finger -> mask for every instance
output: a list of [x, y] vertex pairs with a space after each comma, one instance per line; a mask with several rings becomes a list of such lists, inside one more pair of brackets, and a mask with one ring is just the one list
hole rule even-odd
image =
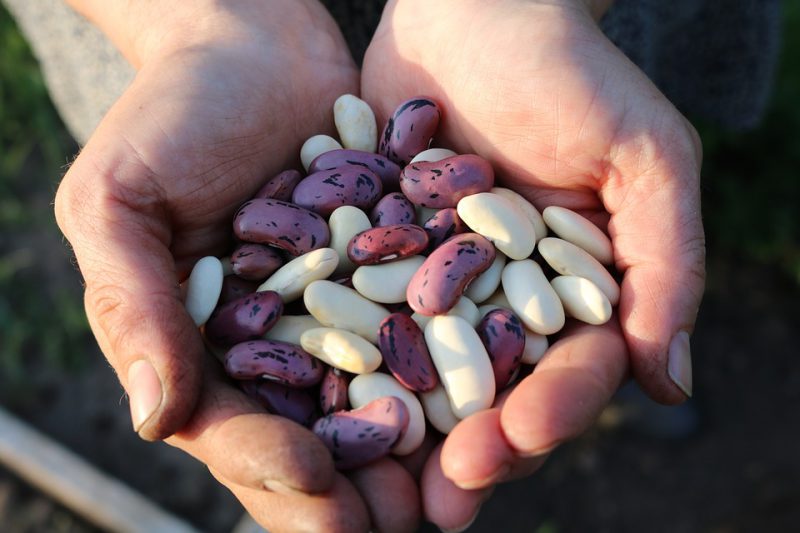
[[168, 249], [170, 237], [166, 215], [156, 190], [134, 189], [122, 184], [119, 173], [146, 175], [146, 169], [130, 161], [124, 147], [117, 147], [100, 153], [90, 144], [76, 161], [60, 186], [56, 200], [56, 215], [60, 227], [72, 245], [86, 285], [85, 300], [88, 319], [101, 348], [118, 375], [129, 396], [133, 426], [142, 438], [152, 440], [165, 438], [185, 424], [193, 410], [200, 385], [202, 344], [197, 327], [183, 308], [173, 258]]
[[365, 467], [357, 469], [347, 474], [348, 478], [358, 490], [367, 507], [373, 529], [382, 533], [416, 532], [420, 519], [421, 509], [419, 494], [416, 483], [408, 471], [395, 461], [388, 459], [383, 459]]
[[394, 460], [409, 472], [413, 479], [418, 482], [428, 458], [433, 450], [442, 439], [441, 435], [430, 426], [427, 426], [425, 435], [421, 444], [414, 452], [406, 455], [394, 457]]
[[439, 445], [432, 453], [423, 471], [420, 487], [422, 498], [423, 512], [426, 519], [432, 522], [445, 531], [462, 531], [469, 527], [476, 518], [480, 510], [480, 506], [492, 495], [493, 488], [474, 490], [464, 490], [458, 487], [443, 474], [440, 461], [441, 457], [442, 445]]
[[594, 422], [619, 386], [627, 370], [627, 355], [624, 341], [617, 325], [609, 323], [603, 326], [570, 325], [562, 338], [551, 346], [532, 374], [518, 384], [506, 401], [501, 412], [500, 426], [507, 442], [520, 456], [536, 457], [547, 453], [563, 442], [580, 435]]
[[[705, 245], [701, 217], [698, 179], [700, 160], [699, 147], [693, 141], [691, 126], [682, 123], [675, 125], [669, 123], [661, 128], [664, 138], [656, 140], [660, 163], [637, 177], [619, 182], [611, 180], [604, 185], [602, 195], [611, 216], [609, 230], [613, 240], [618, 269], [624, 272], [619, 309], [621, 323], [631, 354], [632, 372], [642, 388], [656, 401], [671, 404], [680, 402], [692, 395], [692, 374], [689, 336], [693, 329], [704, 289], [705, 273]], [[640, 149], [635, 153], [626, 157], [647, 157]]]
[[330, 454], [319, 439], [308, 430], [287, 419], [265, 413], [241, 392], [220, 378], [217, 363], [209, 358], [200, 401], [190, 422], [179, 432], [167, 439], [167, 443], [180, 448], [215, 470], [231, 482], [247, 488], [291, 494], [296, 492], [317, 493], [328, 491], [333, 483], [334, 469]]
[[354, 486], [342, 474], [336, 473], [331, 489], [324, 493], [311, 495], [271, 493], [237, 485], [212, 469], [211, 473], [218, 481], [227, 487], [242, 504], [255, 521], [272, 533], [307, 531], [338, 533], [365, 533], [371, 529], [367, 509]]

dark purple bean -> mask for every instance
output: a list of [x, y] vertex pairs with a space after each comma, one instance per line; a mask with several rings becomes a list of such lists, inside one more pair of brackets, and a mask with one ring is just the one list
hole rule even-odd
[[496, 252], [491, 242], [481, 235], [474, 233], [464, 233], [452, 237], [431, 253], [412, 278], [407, 289], [407, 300], [412, 309], [421, 314], [430, 316], [447, 313], [457, 302], [469, 282], [482, 272], [489, 268], [495, 257]]
[[348, 386], [354, 375], [333, 367], [329, 367], [326, 372], [321, 383], [319, 400], [323, 415], [327, 415], [339, 411], [349, 409]]
[[326, 247], [330, 240], [330, 231], [324, 219], [317, 214], [290, 203], [271, 199], [253, 199], [242, 205], [234, 218], [233, 226], [236, 237], [245, 242], [268, 244], [287, 251], [291, 255], [298, 256], [319, 248]]
[[476, 330], [490, 358], [495, 378], [496, 390], [500, 391], [511, 382], [518, 371], [522, 354], [525, 346], [525, 337], [522, 324], [518, 318], [512, 311], [505, 309], [495, 309], [487, 314], [478, 325]]
[[441, 115], [438, 105], [428, 97], [416, 97], [400, 104], [388, 121], [381, 135], [378, 152], [401, 166], [405, 166], [420, 152], [428, 148], [433, 137], [437, 130]]
[[415, 321], [405, 314], [399, 313], [392, 313], [380, 323], [378, 343], [384, 361], [392, 374], [405, 387], [416, 392], [426, 392], [432, 390], [438, 383], [438, 376], [427, 347], [423, 332]]
[[294, 169], [289, 169], [278, 174], [265, 183], [256, 193], [252, 198], [271, 198], [284, 201], [291, 201], [292, 193], [297, 184], [300, 182], [303, 176], [300, 172]]
[[455, 207], [460, 199], [470, 195], [488, 191], [494, 186], [494, 172], [489, 162], [479, 156], [471, 154], [453, 156], [436, 162], [416, 162], [405, 167], [401, 174], [400, 183], [402, 192], [415, 204], [423, 207], [438, 208]]
[[245, 280], [235, 275], [231, 274], [223, 278], [223, 283], [218, 305], [223, 305], [247, 295], [255, 292], [260, 284], [256, 282]]
[[430, 252], [437, 248], [445, 241], [454, 235], [470, 231], [468, 226], [459, 218], [456, 208], [446, 208], [439, 211], [424, 223], [423, 227], [428, 234], [429, 240], [428, 251]]
[[399, 179], [401, 168], [396, 164], [382, 155], [364, 151], [349, 149], [330, 150], [320, 155], [311, 162], [308, 170], [309, 174], [324, 170], [329, 170], [348, 165], [357, 165], [367, 168], [380, 178], [385, 192], [399, 190]]
[[365, 167], [354, 165], [347, 165], [330, 170], [322, 170], [308, 176], [300, 182], [294, 190], [292, 200], [296, 205], [310, 210], [324, 217], [328, 216], [337, 208], [344, 205], [348, 205], [368, 210], [374, 206], [382, 194], [382, 186], [381, 181], [375, 174]]
[[234, 251], [231, 256], [231, 264], [233, 272], [241, 278], [252, 281], [263, 281], [283, 265], [284, 261], [277, 249], [262, 244], [248, 243], [241, 243]]
[[312, 429], [330, 451], [337, 469], [343, 470], [361, 467], [387, 455], [398, 442], [408, 426], [409, 418], [408, 410], [403, 401], [393, 395], [377, 399], [356, 410], [335, 412], [320, 419], [314, 424]]
[[372, 210], [370, 217], [373, 227], [380, 227], [401, 224], [415, 224], [416, 214], [413, 204], [401, 193], [390, 193], [382, 198], [375, 206]]
[[325, 365], [296, 345], [273, 340], [256, 340], [238, 344], [232, 347], [225, 355], [225, 370], [232, 378], [241, 380], [261, 378], [280, 383], [294, 388], [304, 388], [313, 386], [320, 382], [325, 370]]
[[259, 338], [265, 334], [279, 319], [283, 311], [283, 303], [281, 298], [275, 291], [265, 291], [247, 295], [216, 308], [206, 323], [205, 328], [205, 335], [210, 342], [219, 346], [231, 346], [238, 343]]
[[395, 225], [368, 229], [354, 236], [348, 244], [347, 255], [352, 262], [358, 265], [369, 265], [394, 261], [420, 253], [427, 247], [428, 241], [427, 233], [420, 227], [412, 224]]
[[308, 390], [288, 387], [275, 382], [253, 380], [240, 382], [241, 389], [271, 413], [287, 418], [306, 427], [310, 427], [320, 417], [313, 397]]

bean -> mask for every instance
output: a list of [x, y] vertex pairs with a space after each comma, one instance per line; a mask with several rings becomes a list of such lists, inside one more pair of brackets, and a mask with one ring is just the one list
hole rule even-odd
[[521, 322], [510, 310], [498, 309], [488, 313], [482, 320], [476, 329], [490, 359], [495, 379], [495, 387], [497, 391], [504, 389], [512, 380], [518, 370], [526, 340]]
[[518, 193], [510, 189], [499, 187], [493, 187], [489, 192], [503, 197], [513, 202], [525, 215], [529, 219], [535, 230], [536, 239], [540, 240], [547, 236], [547, 228], [542, 216], [536, 208], [528, 200]]
[[323, 364], [298, 346], [277, 341], [267, 340], [257, 340], [240, 343], [234, 346], [226, 353], [224, 364], [227, 374], [235, 379], [251, 379], [262, 378], [296, 388], [304, 388], [313, 386], [320, 382], [323, 376], [325, 368]]
[[419, 398], [423, 408], [426, 417], [433, 427], [441, 433], [446, 434], [450, 433], [460, 420], [453, 412], [447, 393], [442, 385], [440, 383], [430, 391], [424, 392], [419, 394]]
[[292, 388], [275, 382], [253, 380], [240, 382], [241, 387], [247, 395], [254, 399], [271, 413], [287, 418], [306, 427], [311, 427], [319, 416], [316, 403], [308, 390]]
[[208, 340], [215, 344], [222, 346], [230, 346], [244, 341], [257, 339], [263, 335], [277, 322], [283, 311], [283, 303], [277, 293], [269, 291], [246, 295], [238, 299], [225, 304], [214, 311], [205, 326], [205, 334]]
[[423, 207], [442, 208], [455, 207], [462, 198], [470, 195], [489, 191], [494, 183], [494, 172], [489, 162], [477, 155], [466, 154], [455, 156], [435, 162], [420, 162], [410, 164], [403, 169], [400, 178], [400, 186], [403, 193], [414, 203]]
[[223, 280], [223, 268], [220, 260], [212, 256], [208, 256], [199, 260], [194, 266], [185, 284], [185, 293], [184, 305], [188, 313], [197, 326], [203, 325], [209, 318], [217, 304], [221, 293]]
[[332, 413], [318, 420], [314, 425], [312, 430], [322, 441], [332, 454], [335, 467], [341, 470], [346, 470], [364, 466], [389, 454], [400, 440], [409, 423], [409, 414], [404, 402], [392, 396], [377, 399], [357, 409]]
[[413, 157], [423, 150], [427, 149], [438, 127], [441, 115], [438, 105], [431, 99], [424, 97], [415, 97], [400, 104], [388, 121], [381, 135], [378, 152], [402, 166], [407, 165]]
[[535, 229], [523, 212], [517, 208], [513, 202], [501, 196], [486, 192], [463, 197], [458, 203], [457, 210], [460, 217], [471, 230], [484, 236], [496, 246], [498, 250], [511, 259], [519, 260], [527, 258], [533, 252], [536, 240]]
[[559, 297], [568, 315], [584, 322], [595, 325], [602, 325], [611, 318], [611, 305], [606, 295], [593, 283], [587, 279], [575, 276], [559, 276], [551, 280], [551, 285]]
[[322, 170], [311, 174], [301, 181], [293, 191], [292, 200], [295, 204], [318, 214], [327, 218], [336, 208], [345, 205], [349, 205], [367, 210], [373, 207], [381, 196], [382, 186], [380, 179], [368, 169], [354, 165], [345, 165], [332, 170]]
[[377, 128], [375, 116], [369, 105], [358, 97], [350, 94], [346, 94], [338, 97], [333, 106], [334, 122], [342, 144], [345, 148], [361, 150], [368, 152], [374, 152], [377, 147]]
[[371, 211], [370, 218], [373, 227], [380, 227], [401, 224], [411, 224], [415, 223], [416, 215], [413, 204], [401, 193], [390, 193], [382, 198]]
[[564, 326], [565, 320], [564, 310], [558, 296], [550, 285], [541, 268], [536, 262], [529, 260], [512, 261], [507, 264], [502, 273], [502, 284], [504, 293], [510, 306], [526, 327], [538, 334], [547, 335], [557, 332]]
[[300, 345], [300, 339], [303, 332], [310, 329], [317, 328], [322, 326], [312, 315], [283, 315], [269, 331], [264, 335], [265, 339], [274, 340], [296, 345]]
[[561, 238], [579, 247], [594, 257], [603, 265], [610, 265], [613, 261], [613, 249], [610, 241], [603, 231], [587, 219], [575, 212], [559, 206], [550, 206], [543, 211], [542, 216], [548, 227]]
[[327, 135], [315, 135], [310, 138], [302, 145], [300, 155], [302, 164], [305, 170], [309, 171], [310, 165], [314, 159], [323, 154], [332, 150], [342, 149], [343, 148], [339, 142]]
[[224, 276], [220, 295], [218, 305], [222, 305], [247, 295], [255, 292], [258, 286], [258, 282], [247, 281], [233, 274]]
[[448, 239], [454, 235], [467, 232], [469, 229], [459, 216], [456, 208], [445, 208], [438, 211], [424, 222], [423, 227], [428, 234], [429, 239], [428, 252], [430, 253]]
[[407, 388], [416, 392], [428, 392], [438, 384], [438, 377], [426, 345], [423, 332], [413, 319], [402, 313], [393, 313], [384, 319], [380, 324], [379, 337], [379, 345], [383, 360], [390, 371], [398, 381]]
[[547, 263], [560, 274], [585, 278], [593, 282], [608, 298], [612, 306], [618, 304], [620, 293], [619, 286], [609, 272], [604, 268], [600, 262], [587, 252], [571, 243], [561, 239], [548, 237], [539, 241], [539, 251]]
[[422, 161], [426, 161], [433, 162], [457, 155], [457, 153], [451, 150], [443, 148], [429, 148], [417, 154], [410, 162], [411, 163]]
[[320, 391], [319, 400], [323, 415], [327, 415], [339, 411], [345, 410], [349, 408], [348, 390], [349, 384], [353, 377], [353, 375], [334, 367], [329, 367], [326, 372], [320, 385]]
[[326, 280], [319, 280], [311, 283], [306, 289], [304, 296], [304, 300], [310, 314], [325, 326], [344, 329], [360, 335], [374, 344], [377, 344], [377, 335], [380, 322], [390, 313], [381, 306], [363, 297], [354, 290]]
[[361, 266], [353, 273], [352, 282], [355, 289], [363, 296], [375, 302], [382, 303], [404, 303], [406, 299], [406, 290], [411, 279], [426, 259], [421, 256], [411, 256], [400, 260], [382, 264]]
[[360, 336], [349, 331], [335, 328], [323, 327], [307, 330], [301, 335], [300, 344], [304, 350], [333, 367], [355, 374], [361, 374], [375, 371], [381, 365], [381, 354], [375, 346]]
[[282, 257], [275, 248], [260, 244], [250, 243], [242, 243], [236, 248], [231, 256], [230, 261], [233, 273], [243, 279], [251, 281], [263, 281], [279, 268], [284, 262]]
[[506, 263], [506, 256], [500, 252], [496, 252], [496, 256], [490, 267], [485, 271], [476, 277], [467, 287], [464, 294], [471, 300], [477, 304], [482, 303], [490, 298], [495, 292], [500, 285], [501, 279], [502, 271]]
[[285, 201], [291, 201], [292, 193], [297, 184], [302, 180], [303, 176], [300, 172], [294, 169], [289, 169], [278, 174], [266, 182], [255, 194], [252, 198], [270, 198]]
[[382, 155], [359, 150], [338, 149], [323, 153], [313, 160], [308, 169], [309, 173], [333, 169], [347, 165], [355, 165], [367, 168], [380, 178], [384, 191], [398, 191], [401, 168], [395, 163]]
[[428, 242], [427, 233], [419, 226], [412, 224], [399, 224], [366, 230], [353, 237], [348, 245], [347, 252], [349, 259], [357, 265], [370, 265], [384, 262], [395, 261], [418, 254], [426, 249]]
[[313, 281], [326, 278], [333, 273], [338, 263], [338, 256], [335, 250], [331, 248], [319, 248], [294, 259], [282, 267], [258, 287], [257, 291], [275, 291], [286, 304], [301, 297], [306, 287]]
[[298, 256], [315, 249], [327, 246], [330, 240], [330, 232], [323, 218], [316, 214], [291, 203], [269, 199], [253, 199], [242, 205], [234, 217], [234, 234], [242, 241], [272, 245], [285, 250], [293, 256]]

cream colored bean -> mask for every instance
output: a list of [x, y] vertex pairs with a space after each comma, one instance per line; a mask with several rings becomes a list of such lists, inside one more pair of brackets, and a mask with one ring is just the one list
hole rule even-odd
[[425, 415], [435, 429], [444, 434], [449, 434], [460, 420], [453, 412], [447, 392], [440, 383], [434, 389], [428, 392], [419, 393], [418, 396], [422, 405]]
[[575, 276], [559, 276], [551, 280], [551, 285], [558, 295], [568, 315], [586, 323], [594, 325], [604, 324], [610, 319], [612, 312], [611, 305], [606, 295], [593, 283], [587, 279]]
[[300, 338], [305, 331], [324, 326], [311, 315], [283, 315], [278, 321], [264, 336], [265, 339], [279, 341], [297, 345], [300, 345]]
[[284, 265], [270, 276], [267, 280], [258, 287], [257, 292], [268, 291], [275, 291], [280, 295], [284, 303], [289, 303], [301, 297], [305, 289], [311, 282], [327, 278], [333, 273], [338, 263], [338, 256], [336, 250], [329, 248], [320, 248], [307, 253], [292, 260]]
[[413, 163], [422, 161], [425, 162], [436, 162], [457, 155], [457, 153], [451, 150], [443, 148], [429, 148], [417, 154], [409, 163]]
[[499, 187], [495, 187], [490, 190], [491, 193], [497, 194], [512, 201], [523, 211], [534, 227], [537, 241], [543, 238], [547, 235], [547, 228], [542, 216], [536, 208], [526, 199], [518, 193], [510, 189]]
[[471, 299], [474, 303], [479, 304], [489, 299], [495, 292], [500, 284], [502, 271], [506, 263], [506, 257], [502, 252], [497, 252], [494, 260], [491, 266], [472, 281], [467, 287], [464, 294]]
[[366, 102], [351, 94], [346, 94], [339, 97], [335, 102], [333, 108], [335, 125], [344, 148], [364, 151], [374, 153], [377, 148], [377, 139], [378, 135], [376, 121], [373, 111]]
[[557, 332], [564, 326], [565, 320], [564, 310], [558, 296], [550, 285], [540, 266], [532, 260], [510, 261], [504, 269], [502, 276], [502, 285], [506, 296], [513, 310], [527, 328], [541, 335], [548, 335]]
[[406, 301], [406, 290], [410, 280], [426, 259], [422, 256], [412, 256], [405, 259], [389, 263], [361, 266], [356, 269], [352, 277], [353, 286], [363, 296], [375, 302], [382, 303], [398, 303]]
[[188, 313], [197, 326], [203, 325], [208, 319], [219, 301], [224, 276], [222, 263], [217, 257], [208, 256], [200, 259], [194, 266], [185, 284], [185, 293], [184, 305]]
[[372, 227], [368, 216], [362, 210], [352, 206], [341, 206], [333, 211], [330, 216], [328, 223], [331, 235], [330, 247], [336, 250], [339, 257], [339, 261], [335, 272], [337, 275], [354, 272], [356, 266], [347, 255], [347, 246], [350, 241], [355, 235]]
[[376, 345], [380, 322], [390, 314], [385, 308], [361, 296], [357, 291], [327, 280], [319, 280], [311, 283], [306, 289], [304, 295], [304, 302], [309, 312], [323, 325], [347, 330], [360, 335]]
[[543, 211], [542, 216], [548, 227], [559, 237], [581, 248], [597, 259], [601, 264], [610, 265], [613, 261], [613, 254], [612, 245], [609, 239], [603, 231], [586, 218], [575, 212], [559, 206], [550, 206]]
[[[477, 326], [481, 318], [478, 308], [468, 297], [461, 296], [454, 307], [443, 316], [458, 316], [466, 320], [473, 328]], [[411, 317], [419, 326], [423, 331], [432, 317], [418, 313], [413, 313]]]
[[300, 344], [304, 350], [318, 358], [329, 365], [351, 373], [360, 374], [373, 372], [380, 366], [382, 359], [380, 351], [372, 344], [359, 335], [342, 329], [321, 327], [307, 330], [301, 335]]
[[[523, 332], [525, 336], [525, 346], [521, 358], [521, 363], [526, 364], [537, 364], [549, 347], [549, 343], [547, 337], [533, 332], [523, 325]], [[478, 307], [481, 319], [493, 310], [506, 308], [510, 310], [510, 307], [503, 307], [492, 304], [486, 304]]]
[[300, 154], [303, 167], [307, 171], [312, 161], [318, 156], [329, 151], [336, 149], [343, 149], [342, 145], [335, 139], [327, 135], [320, 134], [310, 137], [302, 146]]
[[476, 331], [466, 320], [457, 316], [434, 316], [425, 327], [425, 338], [435, 367], [450, 400], [454, 415], [462, 419], [478, 411], [489, 408], [494, 401], [495, 391], [494, 375], [489, 357]]
[[600, 262], [587, 252], [571, 243], [561, 239], [548, 237], [539, 242], [539, 250], [542, 256], [552, 268], [563, 275], [583, 277], [593, 282], [608, 298], [612, 306], [618, 304], [620, 292], [619, 286], [611, 275]]
[[482, 235], [492, 242], [496, 248], [508, 257], [517, 260], [525, 259], [533, 252], [536, 241], [535, 228], [524, 213], [513, 201], [493, 193], [483, 192], [462, 198], [457, 205], [457, 212], [462, 221], [474, 231]]
[[359, 408], [378, 398], [389, 396], [395, 396], [405, 403], [409, 413], [409, 424], [407, 430], [391, 453], [398, 455], [408, 455], [417, 449], [423, 441], [425, 434], [425, 416], [420, 402], [414, 394], [403, 386], [393, 377], [383, 373], [360, 374], [352, 380], [348, 388], [348, 395], [350, 403], [354, 408]]

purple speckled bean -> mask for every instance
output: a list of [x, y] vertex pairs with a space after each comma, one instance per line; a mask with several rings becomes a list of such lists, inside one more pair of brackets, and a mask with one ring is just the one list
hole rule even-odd
[[342, 470], [351, 469], [363, 466], [388, 455], [405, 431], [409, 422], [408, 409], [402, 400], [393, 396], [387, 396], [375, 400], [358, 409], [350, 411], [342, 411], [327, 415], [316, 422], [312, 429], [330, 451], [336, 468]]
[[436, 132], [441, 116], [440, 110], [436, 102], [426, 97], [416, 97], [400, 104], [388, 121], [381, 135], [378, 152], [402, 166], [407, 165], [416, 154], [428, 148], [433, 137]]
[[381, 180], [371, 171], [365, 167], [354, 165], [346, 165], [330, 170], [321, 170], [308, 176], [300, 182], [294, 190], [292, 197], [293, 203], [327, 218], [337, 207], [348, 205], [367, 210], [373, 207], [382, 194], [382, 187]]
[[380, 178], [384, 191], [398, 191], [401, 168], [395, 163], [384, 156], [379, 154], [359, 150], [347, 149], [338, 149], [326, 152], [320, 155], [311, 162], [308, 170], [309, 174], [324, 170], [329, 170], [348, 165], [356, 165], [367, 168]]
[[474, 233], [464, 233], [452, 237], [431, 253], [412, 278], [406, 292], [408, 304], [418, 313], [429, 316], [447, 313], [457, 302], [469, 282], [482, 272], [489, 268], [495, 257], [495, 249], [491, 242], [481, 235]]
[[230, 260], [233, 272], [242, 279], [253, 281], [263, 281], [283, 265], [284, 261], [277, 249], [262, 244], [248, 243], [241, 243], [233, 252]]
[[275, 324], [282, 314], [283, 310], [283, 303], [281, 298], [275, 291], [264, 291], [247, 295], [216, 308], [206, 323], [205, 328], [205, 334], [207, 339], [214, 344], [220, 346], [230, 346], [245, 341], [259, 338]]
[[469, 231], [468, 226], [459, 218], [456, 208], [446, 208], [439, 211], [424, 223], [423, 227], [429, 235], [429, 242], [428, 251], [430, 252], [437, 248], [445, 241], [454, 235], [463, 233]]
[[254, 340], [235, 345], [226, 354], [224, 363], [227, 374], [235, 379], [251, 379], [262, 378], [296, 388], [304, 388], [313, 386], [320, 382], [325, 370], [325, 365], [296, 345], [278, 341], [268, 340]]
[[358, 265], [369, 265], [394, 261], [420, 253], [427, 247], [428, 241], [427, 233], [420, 227], [412, 224], [400, 224], [396, 225], [368, 229], [354, 236], [348, 244], [347, 255], [352, 262]]
[[260, 285], [256, 282], [245, 280], [235, 275], [231, 274], [223, 278], [223, 283], [218, 305], [222, 305], [238, 299], [248, 294], [254, 293]]
[[288, 387], [275, 382], [256, 380], [240, 381], [241, 387], [247, 395], [254, 399], [271, 413], [287, 418], [306, 427], [310, 427], [320, 417], [312, 394], [307, 390]]
[[333, 367], [329, 367], [326, 372], [320, 386], [320, 391], [319, 400], [323, 415], [327, 415], [339, 411], [349, 409], [348, 386], [354, 375]]
[[252, 198], [271, 198], [284, 201], [291, 201], [293, 191], [297, 184], [302, 180], [303, 176], [300, 172], [294, 169], [289, 169], [278, 174], [265, 183], [255, 194]]
[[513, 379], [518, 370], [525, 345], [525, 337], [522, 324], [514, 313], [506, 309], [495, 309], [487, 314], [476, 328], [478, 334], [490, 358], [495, 378], [496, 390], [499, 391], [506, 387]]
[[423, 207], [438, 208], [455, 207], [460, 199], [470, 195], [488, 191], [494, 186], [494, 172], [488, 161], [474, 154], [455, 155], [437, 162], [416, 162], [405, 167], [401, 174], [400, 183], [402, 192], [415, 204]]
[[373, 227], [380, 227], [401, 224], [414, 224], [416, 216], [413, 204], [401, 193], [391, 193], [381, 198], [372, 210], [370, 217]]
[[293, 256], [298, 256], [319, 248], [326, 247], [330, 241], [330, 231], [324, 219], [317, 214], [291, 203], [272, 199], [253, 199], [242, 205], [234, 218], [233, 226], [236, 237], [245, 242], [268, 244], [285, 250]]
[[385, 318], [380, 324], [379, 335], [379, 347], [385, 363], [390, 371], [399, 382], [407, 388], [416, 392], [426, 392], [434, 389], [439, 380], [425, 341], [424, 334], [416, 322], [407, 315], [400, 313], [394, 313]]

